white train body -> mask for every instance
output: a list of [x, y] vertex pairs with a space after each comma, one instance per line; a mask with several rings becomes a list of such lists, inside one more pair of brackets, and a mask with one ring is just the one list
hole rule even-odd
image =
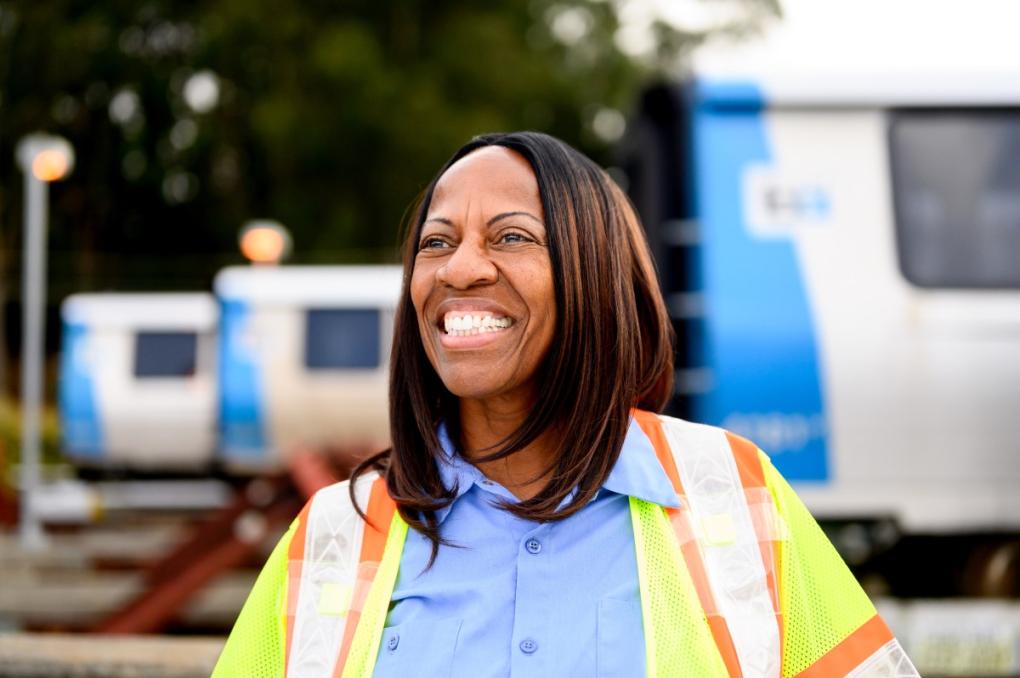
[[687, 85], [650, 92], [634, 127], [629, 154], [631, 191], [647, 223], [680, 337], [678, 410], [682, 414], [744, 433], [763, 447], [818, 516], [837, 519], [894, 518], [909, 533], [1020, 530], [1020, 234], [1020, 78], [898, 77], [877, 73], [868, 78], [713, 74], [701, 73]]
[[318, 449], [333, 447], [381, 449], [388, 444], [388, 365], [394, 315], [402, 274], [398, 266], [293, 267], [241, 267], [224, 269], [215, 279], [215, 293], [221, 304], [220, 421], [220, 459], [233, 469], [269, 470], [284, 465], [286, 455], [298, 448]]
[[59, 400], [64, 451], [82, 466], [129, 467], [147, 470], [185, 470], [203, 468], [211, 461], [216, 447], [216, 407], [218, 394], [215, 369], [218, 310], [211, 294], [76, 294], [66, 299], [62, 307], [64, 342], [60, 365]]
[[[998, 107], [1020, 104], [1020, 86], [986, 88], [971, 82], [931, 87], [906, 80], [879, 92], [875, 86], [818, 96], [763, 82], [768, 107], [760, 117], [769, 155], [746, 166], [742, 180], [744, 218], [749, 238], [764, 248], [786, 248], [798, 270], [816, 348], [822, 397], [828, 460], [826, 477], [798, 489], [815, 512], [827, 516], [893, 515], [909, 531], [1020, 529], [1020, 252], [1020, 112]], [[781, 432], [775, 441], [759, 434], [763, 444], [775, 443], [778, 464], [790, 449]], [[746, 423], [752, 436], [770, 417], [747, 420], [738, 410], [727, 417]], [[815, 191], [823, 209], [798, 206], [799, 194]]]

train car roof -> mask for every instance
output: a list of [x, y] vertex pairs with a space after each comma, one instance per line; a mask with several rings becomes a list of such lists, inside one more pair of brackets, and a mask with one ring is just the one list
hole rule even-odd
[[835, 3], [812, 0], [784, 0], [782, 19], [766, 24], [758, 36], [743, 40], [715, 39], [695, 51], [692, 64], [697, 101], [711, 104], [762, 104], [768, 106], [842, 107], [993, 106], [1020, 107], [1020, 52], [1017, 48], [1016, 26], [1020, 23], [1020, 4], [1009, 0], [979, 0], [935, 2], [928, 0], [857, 0], [852, 3]]
[[706, 105], [808, 108], [987, 107], [1020, 107], [1020, 72], [1016, 76], [982, 73], [943, 75], [921, 74], [892, 74], [844, 73], [822, 74], [792, 73], [767, 73], [763, 74], [700, 74], [693, 82], [693, 93], [697, 103]]
[[92, 326], [178, 330], [191, 329], [199, 331], [214, 329], [218, 322], [218, 308], [212, 294], [203, 293], [87, 293], [73, 294], [65, 299], [61, 307], [61, 316], [65, 323]]
[[223, 300], [242, 300], [255, 303], [312, 305], [319, 304], [339, 304], [370, 307], [394, 307], [399, 296], [402, 279], [402, 267], [394, 265], [374, 265], [338, 266], [245, 266], [229, 267], [219, 272], [214, 281], [214, 293]]

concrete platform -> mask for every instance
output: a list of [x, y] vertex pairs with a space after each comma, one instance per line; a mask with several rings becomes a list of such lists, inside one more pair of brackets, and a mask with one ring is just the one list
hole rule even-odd
[[[78, 630], [98, 622], [142, 590], [144, 583], [138, 573], [120, 572], [95, 572], [87, 570], [54, 573], [27, 571], [4, 572], [0, 571], [0, 628], [24, 628]], [[179, 622], [187, 626], [227, 631], [233, 623], [257, 576], [255, 571], [243, 571], [225, 574], [201, 592], [181, 610]]]
[[199, 638], [144, 636], [109, 636], [30, 634], [0, 634], [0, 678], [208, 678], [225, 641], [223, 638]]
[[[0, 532], [0, 632], [26, 630], [77, 631], [95, 624], [142, 592], [147, 585], [142, 569], [173, 548], [183, 536], [187, 524], [178, 517], [145, 516], [136, 520], [121, 520], [72, 532], [53, 532], [49, 534], [47, 548], [37, 552], [23, 551], [17, 534]], [[183, 631], [192, 628], [201, 633], [228, 632], [257, 576], [257, 569], [241, 569], [224, 573], [195, 595], [181, 610], [175, 627]], [[266, 558], [275, 539], [266, 539], [265, 554], [257, 557]]]

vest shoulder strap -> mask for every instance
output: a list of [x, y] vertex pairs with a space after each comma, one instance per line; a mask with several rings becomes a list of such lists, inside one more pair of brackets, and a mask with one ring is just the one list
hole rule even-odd
[[762, 535], [763, 529], [778, 522], [761, 518], [776, 513], [765, 484], [757, 447], [718, 428], [638, 410], [634, 416], [651, 441], [659, 459], [681, 499], [681, 507], [671, 521], [716, 641], [732, 675], [779, 677], [781, 666], [781, 633], [775, 572], [774, 533]]
[[338, 482], [317, 492], [303, 512], [288, 555], [286, 667], [288, 678], [333, 675], [336, 665], [342, 666], [350, 647], [368, 592], [379, 566], [395, 508], [385, 489], [385, 482], [377, 473], [371, 472], [360, 477], [354, 488], [355, 499], [369, 519], [364, 521], [351, 502], [349, 481]]

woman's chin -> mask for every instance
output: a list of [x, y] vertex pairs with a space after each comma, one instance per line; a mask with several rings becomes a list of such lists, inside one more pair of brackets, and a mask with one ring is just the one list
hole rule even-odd
[[449, 382], [444, 382], [450, 393], [460, 399], [475, 400], [487, 400], [500, 397], [503, 391], [495, 387], [489, 387], [477, 383], [473, 384], [463, 383], [456, 380]]
[[443, 376], [443, 383], [451, 394], [462, 400], [496, 403], [502, 401], [510, 402], [522, 400], [530, 400], [530, 390], [513, 380], [503, 380], [492, 378], [492, 374], [485, 378], [480, 378], [475, 374], [452, 374]]

